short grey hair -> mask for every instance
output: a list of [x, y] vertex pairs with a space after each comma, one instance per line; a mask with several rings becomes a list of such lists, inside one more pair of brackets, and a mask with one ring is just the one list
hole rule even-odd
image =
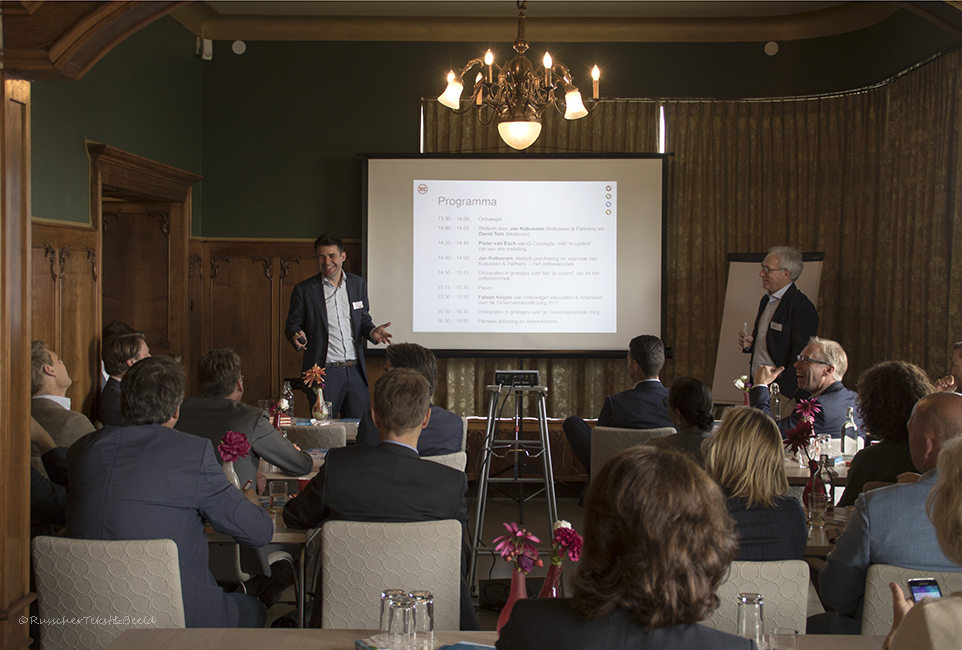
[[803, 271], [803, 262], [801, 252], [791, 247], [785, 246], [776, 246], [769, 249], [769, 254], [779, 257], [779, 268], [788, 271], [790, 275], [790, 280], [796, 281]]
[[820, 360], [830, 363], [834, 368], [834, 374], [837, 381], [841, 381], [846, 373], [848, 365], [846, 352], [838, 342], [814, 336], [809, 339], [808, 345], [816, 344], [821, 347], [822, 353], [825, 358]]

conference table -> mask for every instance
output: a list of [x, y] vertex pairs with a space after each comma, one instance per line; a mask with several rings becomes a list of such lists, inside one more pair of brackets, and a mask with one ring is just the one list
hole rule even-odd
[[[811, 476], [811, 472], [807, 466], [803, 466], [798, 462], [787, 459], [785, 461], [785, 469], [789, 484], [793, 486], [802, 486], [806, 485]], [[836, 487], [845, 487], [847, 479], [848, 466], [845, 463], [840, 463], [831, 468], [839, 475], [834, 483]]]
[[[108, 646], [106, 650], [165, 650], [174, 647], [180, 650], [263, 650], [274, 647], [286, 650], [353, 650], [355, 640], [372, 637], [376, 630], [274, 629], [256, 629], [132, 629], [124, 632]], [[884, 636], [799, 635], [797, 650], [880, 650]], [[433, 648], [462, 641], [494, 646], [498, 634], [493, 631], [474, 632], [437, 632]]]
[[809, 537], [802, 557], [817, 557], [824, 558], [834, 547], [834, 541], [845, 527], [854, 507], [835, 507], [833, 511], [827, 513], [826, 524], [822, 529], [810, 527]]

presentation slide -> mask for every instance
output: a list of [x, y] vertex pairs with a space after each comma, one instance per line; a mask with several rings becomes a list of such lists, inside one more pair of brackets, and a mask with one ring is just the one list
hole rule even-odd
[[415, 342], [440, 351], [523, 353], [527, 352], [622, 353], [632, 337], [642, 333], [662, 335], [662, 267], [663, 263], [662, 156], [566, 158], [481, 157], [368, 158], [367, 163], [365, 257], [372, 316], [379, 323], [390, 321], [394, 342]]

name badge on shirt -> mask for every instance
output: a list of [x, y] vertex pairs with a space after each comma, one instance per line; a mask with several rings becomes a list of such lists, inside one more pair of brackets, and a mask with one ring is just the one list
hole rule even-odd
[[352, 308], [355, 309], [362, 309], [363, 307], [363, 301], [356, 301], [352, 303]]
[[781, 332], [783, 328], [782, 324], [775, 322], [771, 322], [769, 326], [772, 330]]

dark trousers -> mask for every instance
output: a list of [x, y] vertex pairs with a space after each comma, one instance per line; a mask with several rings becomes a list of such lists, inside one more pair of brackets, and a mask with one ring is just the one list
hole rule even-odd
[[[360, 419], [370, 408], [370, 396], [368, 385], [361, 376], [358, 365], [345, 368], [325, 367], [325, 372], [323, 394], [324, 400], [332, 403], [331, 413], [333, 417]], [[310, 405], [314, 405], [316, 397], [312, 387], [301, 387], [307, 397]]]
[[576, 416], [570, 416], [563, 422], [563, 430], [570, 446], [575, 456], [582, 464], [586, 471], [590, 474], [591, 450], [591, 429], [584, 420], [583, 418]]

